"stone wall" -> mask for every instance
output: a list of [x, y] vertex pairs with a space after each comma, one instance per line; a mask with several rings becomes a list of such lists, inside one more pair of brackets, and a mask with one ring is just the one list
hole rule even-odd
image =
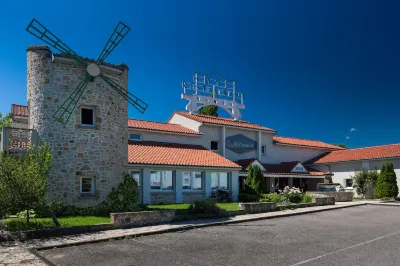
[[313, 198], [313, 201], [312, 202], [316, 204], [316, 206], [334, 205], [335, 205], [335, 197], [316, 197], [318, 198]]
[[[122, 180], [122, 176], [127, 164], [127, 141], [128, 137], [127, 116], [127, 102], [99, 77], [90, 82], [83, 93], [74, 112], [66, 125], [59, 123], [52, 117], [54, 113], [74, 90], [83, 79], [86, 73], [86, 69], [73, 61], [56, 55], [53, 63], [50, 48], [43, 46], [32, 46], [27, 49], [27, 80], [29, 115], [29, 127], [37, 131], [41, 139], [49, 143], [53, 150], [53, 161], [52, 178], [49, 185], [48, 191], [50, 199], [58, 198], [62, 200], [64, 204], [85, 207], [98, 204], [106, 198], [111, 188], [117, 186]], [[106, 69], [101, 67], [101, 71], [111, 77], [123, 87], [127, 89], [128, 79], [128, 68], [121, 65]], [[80, 116], [80, 107], [89, 106], [95, 108], [96, 124], [94, 128], [81, 127], [79, 122]], [[80, 193], [80, 187], [81, 177], [95, 177], [95, 193], [88, 196], [82, 197]]]
[[115, 213], [111, 213], [110, 216], [111, 220], [111, 224], [118, 226], [124, 225], [135, 226], [140, 226], [154, 224], [164, 223], [173, 221], [175, 217], [175, 211], [171, 210], [162, 210], [158, 211], [149, 211], [135, 212]]
[[352, 192], [312, 192], [312, 194], [314, 194], [318, 196], [330, 197], [334, 197], [335, 198], [335, 202], [345, 202], [352, 201], [353, 199], [354, 193]]
[[239, 203], [240, 209], [247, 213], [261, 213], [275, 211], [277, 206], [275, 202], [262, 202], [258, 203]]
[[183, 203], [193, 203], [194, 201], [203, 200], [205, 199], [205, 192], [184, 192], [183, 191], [182, 196]]
[[150, 198], [151, 204], [158, 204], [162, 203], [163, 204], [167, 204], [176, 203], [176, 193], [175, 191], [173, 192], [151, 192], [150, 194]]

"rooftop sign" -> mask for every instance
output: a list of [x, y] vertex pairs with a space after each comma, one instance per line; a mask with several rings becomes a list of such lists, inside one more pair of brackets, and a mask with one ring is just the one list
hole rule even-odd
[[182, 83], [182, 87], [184, 91], [181, 98], [189, 100], [189, 102], [186, 107], [186, 110], [190, 112], [191, 114], [195, 112], [203, 106], [210, 105], [214, 105], [225, 109], [235, 120], [239, 120], [241, 117], [240, 109], [245, 109], [245, 106], [243, 102], [243, 93], [236, 92], [236, 85], [235, 81], [226, 79], [216, 72], [210, 74], [206, 74], [195, 72], [191, 82], [183, 81]]

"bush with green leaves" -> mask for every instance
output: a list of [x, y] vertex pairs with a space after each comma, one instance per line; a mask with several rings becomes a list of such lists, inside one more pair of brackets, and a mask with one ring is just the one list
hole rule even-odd
[[394, 167], [392, 162], [388, 162], [383, 164], [374, 190], [375, 196], [379, 198], [394, 198], [398, 196], [398, 188], [396, 174], [394, 170]]
[[364, 198], [366, 197], [369, 190], [374, 188], [376, 185], [378, 177], [379, 176], [377, 171], [375, 170], [371, 170], [363, 169], [355, 172], [354, 176], [351, 176], [353, 181], [353, 186], [355, 189], [358, 195], [362, 196]]
[[32, 210], [26, 211], [28, 210], [22, 211], [16, 214], [17, 217], [21, 219], [24, 218], [25, 220], [28, 216], [28, 212], [29, 213], [29, 217], [31, 218], [35, 218], [36, 216], [36, 215], [35, 211], [31, 209]]
[[266, 187], [265, 180], [261, 168], [257, 165], [253, 165], [255, 166], [250, 165], [248, 171], [248, 175], [246, 179], [246, 190], [252, 190], [248, 193], [251, 194], [258, 194], [258, 195], [264, 192]]
[[[0, 154], [0, 209], [3, 215], [24, 211], [28, 214], [30, 209], [37, 210], [47, 205], [47, 185], [51, 177], [50, 172], [52, 165], [52, 152], [50, 146], [46, 142], [36, 148], [32, 145], [28, 147], [26, 154], [23, 156], [15, 156], [8, 154]], [[29, 215], [26, 215], [27, 223], [29, 223]]]
[[217, 206], [215, 201], [209, 200], [198, 200], [189, 206], [188, 211], [189, 213], [196, 214], [213, 214], [218, 215], [221, 211], [221, 209]]
[[303, 193], [302, 196], [300, 203], [311, 203], [313, 200], [314, 196], [306, 193]]
[[302, 193], [299, 188], [294, 188], [296, 187], [289, 188], [287, 185], [282, 192], [282, 195], [285, 200], [291, 203], [300, 203], [302, 199]]
[[274, 202], [278, 204], [282, 203], [284, 200], [283, 196], [280, 194], [274, 193], [271, 193], [267, 194], [261, 194], [259, 202]]

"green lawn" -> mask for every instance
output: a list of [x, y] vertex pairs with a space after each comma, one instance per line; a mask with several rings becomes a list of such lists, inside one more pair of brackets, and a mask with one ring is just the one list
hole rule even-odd
[[[190, 204], [184, 203], [180, 204], [168, 204], [150, 205], [146, 206], [148, 210], [176, 210], [177, 215], [178, 214], [187, 214], [187, 209], [189, 208]], [[238, 203], [217, 203], [216, 205], [223, 210], [240, 210], [239, 205]]]
[[[12, 218], [3, 220], [4, 224], [8, 226], [7, 227], [9, 231], [20, 231], [34, 229], [46, 228], [50, 228], [55, 227], [55, 225], [51, 218], [34, 218], [30, 219], [29, 225], [26, 224], [26, 219]], [[74, 217], [63, 217], [58, 219], [62, 227], [80, 226], [100, 224], [106, 223], [110, 223], [110, 218], [104, 217], [86, 216], [88, 217], [79, 216]]]

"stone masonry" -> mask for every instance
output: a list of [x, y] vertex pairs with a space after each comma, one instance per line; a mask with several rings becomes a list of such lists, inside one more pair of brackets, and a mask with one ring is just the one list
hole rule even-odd
[[[83, 207], [99, 204], [105, 199], [112, 187], [117, 186], [122, 180], [123, 173], [127, 166], [128, 116], [127, 102], [98, 76], [87, 87], [77, 105], [75, 111], [66, 125], [57, 122], [52, 116], [57, 109], [75, 89], [83, 79], [86, 73], [86, 69], [74, 61], [59, 55], [55, 55], [53, 63], [51, 50], [45, 46], [30, 46], [27, 50], [27, 83], [29, 114], [29, 128], [37, 130], [40, 138], [50, 144], [53, 150], [53, 166], [52, 173], [53, 177], [50, 182], [48, 191], [50, 199], [62, 199], [63, 205], [73, 205]], [[102, 72], [126, 89], [128, 85], [128, 68], [123, 64], [112, 67], [101, 67]], [[95, 128], [80, 127], [80, 107], [90, 107], [95, 109]], [[80, 191], [81, 177], [92, 176], [95, 180], [95, 194], [88, 196], [81, 196]]]

